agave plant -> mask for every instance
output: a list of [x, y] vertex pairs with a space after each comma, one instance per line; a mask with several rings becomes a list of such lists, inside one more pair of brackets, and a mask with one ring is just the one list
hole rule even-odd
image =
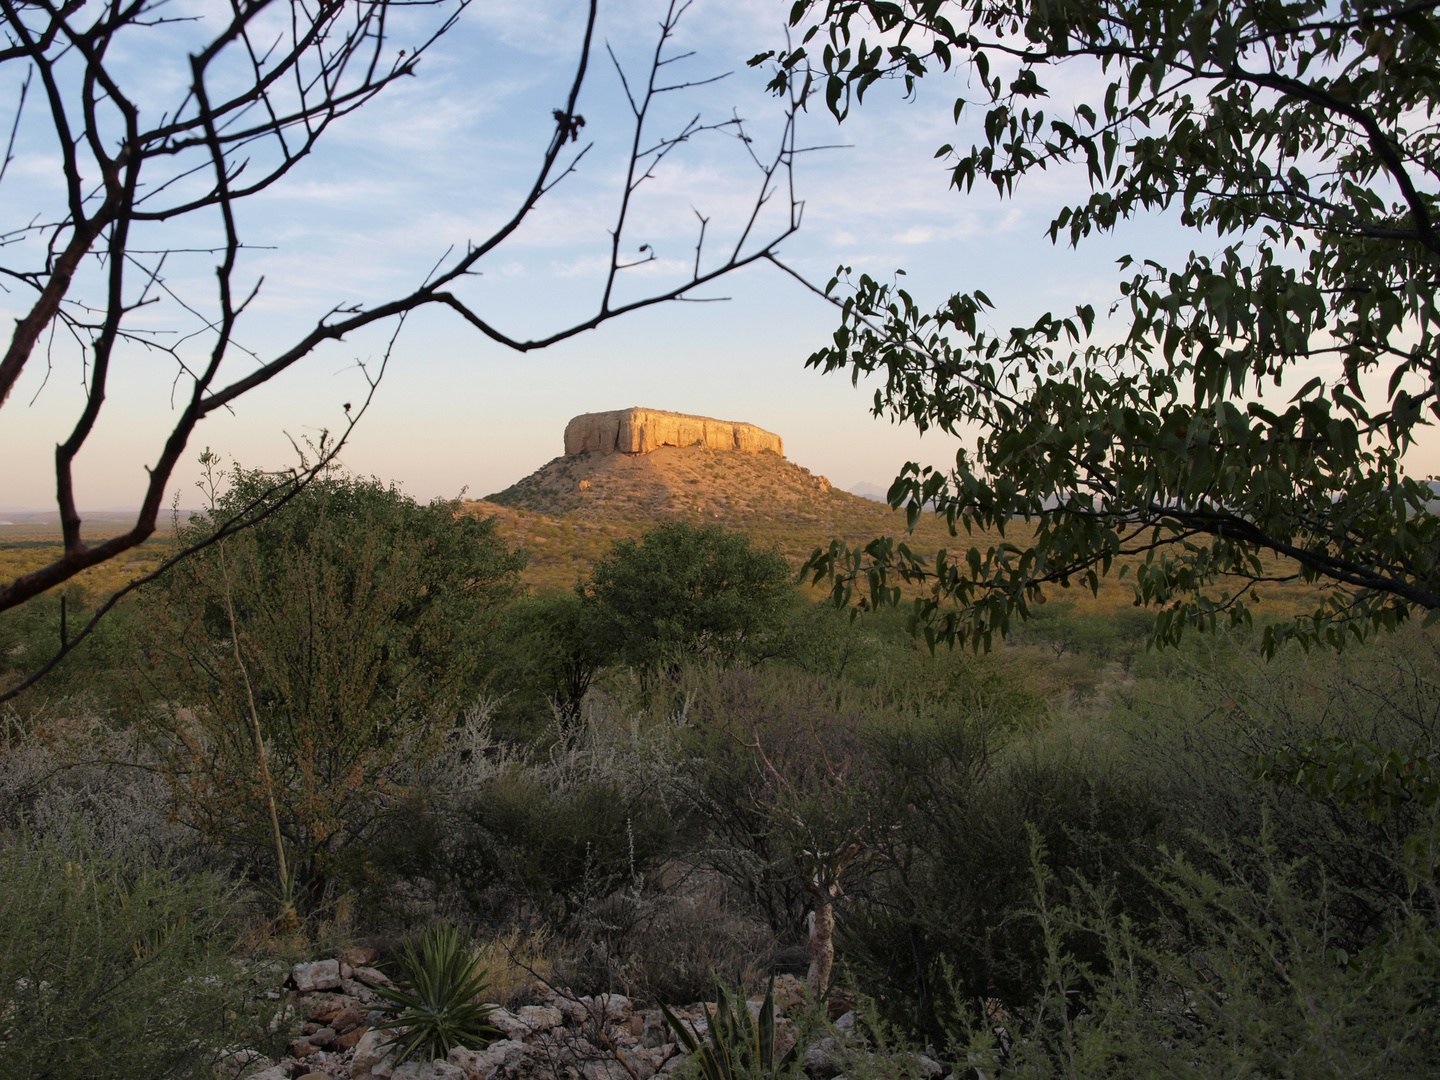
[[702, 1044], [692, 1030], [686, 1028], [664, 1004], [660, 1005], [666, 1021], [688, 1053], [698, 1056], [704, 1080], [758, 1080], [762, 1078], [777, 1078], [789, 1071], [797, 1059], [797, 1048], [793, 1047], [777, 1062], [775, 1050], [776, 1021], [772, 978], [757, 1018], [752, 1021], [748, 1007], [741, 996], [738, 1012], [733, 1008], [723, 986], [717, 986], [716, 1009], [708, 1028], [708, 1042]]
[[419, 1050], [424, 1061], [446, 1057], [453, 1047], [480, 1049], [498, 1037], [500, 1033], [487, 1019], [494, 1007], [480, 1002], [487, 985], [487, 972], [469, 948], [466, 940], [452, 924], [430, 926], [420, 935], [418, 953], [414, 943], [408, 941], [398, 963], [411, 990], [375, 985], [371, 988], [391, 1003], [394, 1024], [403, 1030], [390, 1044], [398, 1048], [397, 1065]]

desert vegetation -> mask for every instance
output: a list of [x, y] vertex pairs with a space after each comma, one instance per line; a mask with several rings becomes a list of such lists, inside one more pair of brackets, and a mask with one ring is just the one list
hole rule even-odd
[[[450, 249], [415, 287], [365, 305], [332, 307], [277, 353], [234, 355], [258, 290], [232, 209], [280, 182], [332, 122], [404, 79], [469, 5], [292, 4], [173, 19], [141, 3], [6, 6], [7, 60], [36, 75], [68, 184], [56, 210], [28, 209], [5, 232], [11, 281], [34, 290], [0, 365], [0, 404], [57, 326], [82, 339], [85, 401], [54, 458], [59, 538], [30, 535], [0, 559], [0, 1077], [417, 1080], [887, 1078], [1423, 1077], [1440, 1057], [1440, 530], [1435, 484], [1405, 457], [1440, 415], [1436, 335], [1436, 3], [962, 4], [939, 0], [799, 0], [784, 44], [753, 57], [784, 104], [775, 149], [758, 155], [738, 115], [655, 134], [651, 100], [715, 80], [663, 84], [684, 3], [667, 4], [643, 90], [616, 63], [633, 116], [631, 149], [597, 307], [530, 340], [512, 337], [457, 291], [587, 153], [577, 103], [596, 42], [594, 1], [532, 185], [491, 237]], [[154, 537], [174, 470], [199, 423], [333, 341], [442, 306], [522, 354], [764, 262], [836, 305], [840, 324], [808, 365], [874, 381], [874, 414], [967, 439], [951, 469], [904, 465], [884, 507], [863, 505], [771, 452], [732, 457], [701, 445], [662, 447], [651, 460], [573, 452], [483, 503], [416, 502], [390, 483], [343, 473], [336, 456], [376, 391], [391, 349], [363, 374], [364, 397], [287, 472], [263, 474], [203, 456], [205, 509]], [[960, 192], [991, 183], [1002, 199], [1050, 167], [1085, 169], [1047, 231], [1074, 244], [1167, 211], [1209, 245], [1167, 268], [1144, 251], [1124, 256], [1109, 316], [1088, 303], [998, 332], [980, 288], [926, 310], [901, 283], [841, 266], [823, 287], [781, 263], [777, 246], [799, 228], [794, 123], [814, 95], [841, 123], [887, 80], [931, 87], [956, 65], [972, 76], [952, 118], [984, 109], [983, 136], [937, 148]], [[674, 148], [707, 131], [733, 134], [756, 169], [754, 211], [728, 253], [705, 250], [705, 215], [687, 275], [613, 298], [625, 261], [633, 195]], [[175, 415], [136, 515], [107, 538], [82, 532], [72, 469], [131, 344], [176, 361]], [[158, 127], [129, 98], [134, 55], [188, 48], [181, 33], [209, 36]], [[215, 297], [198, 308], [161, 285], [162, 264], [189, 254], [218, 259]], [[135, 321], [152, 300], [180, 306], [194, 331], [173, 344]], [[393, 53], [391, 8], [414, 7], [416, 42]], [[208, 209], [224, 224], [200, 249], [181, 223]], [[130, 224], [171, 225], [142, 249]], [[11, 145], [32, 83], [18, 84]], [[1076, 97], [1048, 115], [1051, 87]]]
[[[1416, 625], [1336, 654], [1285, 647], [1266, 660], [1261, 626], [1185, 636], [1178, 648], [1152, 649], [1153, 614], [1068, 601], [1064, 589], [988, 653], [924, 647], [900, 607], [852, 617], [798, 587], [792, 563], [742, 534], [673, 520], [612, 544], [573, 588], [536, 592], [519, 580], [525, 561], [488, 520], [450, 501], [421, 506], [392, 485], [331, 470], [252, 529], [210, 546], [115, 611], [47, 680], [7, 705], [0, 789], [0, 986], [4, 986], [3, 1076], [301, 1075], [361, 1075], [362, 1044], [316, 1058], [300, 985], [281, 986], [292, 966], [360, 949], [394, 985], [369, 1003], [418, 1058], [449, 1052], [478, 1075], [564, 1075], [552, 1061], [471, 1058], [518, 1009], [625, 997], [659, 1034], [647, 1041], [687, 1075], [923, 1076], [1423, 1075], [1434, 1058], [1440, 907], [1435, 749], [1440, 730], [1440, 638]], [[58, 634], [59, 604], [43, 598], [4, 615], [6, 679]], [[264, 476], [210, 462], [212, 511], [178, 524], [171, 544], [190, 545], [236, 501], [263, 497]], [[717, 999], [717, 984], [758, 1002], [681, 1039], [659, 1011]], [[657, 1068], [627, 1051], [601, 1015], [594, 1046], [640, 1076]]]

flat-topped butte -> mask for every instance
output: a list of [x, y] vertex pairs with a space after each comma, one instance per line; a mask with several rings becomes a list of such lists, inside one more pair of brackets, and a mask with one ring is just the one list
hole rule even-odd
[[752, 453], [772, 451], [783, 458], [783, 439], [752, 424], [636, 407], [626, 409], [578, 415], [568, 423], [564, 435], [565, 455], [572, 456], [587, 452], [646, 454], [665, 446], [683, 447], [700, 446], [717, 450], [735, 450]]

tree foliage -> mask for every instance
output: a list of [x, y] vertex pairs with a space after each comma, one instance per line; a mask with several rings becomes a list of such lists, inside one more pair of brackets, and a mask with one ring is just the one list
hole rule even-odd
[[[924, 561], [891, 540], [815, 553], [809, 567], [834, 581], [838, 602], [868, 582], [864, 605], [898, 597], [896, 578], [933, 586], [915, 612], [931, 639], [987, 646], [1056, 585], [1094, 588], [1121, 563], [1135, 563], [1135, 602], [1160, 608], [1155, 640], [1174, 643], [1187, 627], [1250, 619], [1260, 586], [1297, 577], [1326, 586], [1326, 600], [1312, 612], [1267, 629], [1268, 648], [1289, 637], [1334, 644], [1440, 607], [1440, 531], [1431, 484], [1406, 473], [1404, 457], [1420, 430], [1440, 415], [1435, 289], [1440, 268], [1440, 133], [1433, 118], [1440, 72], [1440, 25], [1433, 0], [1376, 3], [1267, 0], [964, 0], [801, 0], [790, 13], [803, 43], [779, 54], [775, 86], [821, 84], [830, 110], [842, 120], [876, 82], [966, 67], [976, 95], [954, 101], [956, 122], [975, 106], [984, 112], [977, 142], [939, 147], [957, 191], [989, 185], [1004, 199], [1037, 170], [1082, 170], [1090, 192], [1056, 212], [1047, 235], [1073, 244], [1162, 212], [1216, 246], [1169, 267], [1141, 253], [1125, 257], [1109, 326], [1088, 304], [999, 333], [984, 325], [993, 303], [977, 288], [926, 311], [905, 288], [841, 268], [825, 291], [842, 309], [833, 342], [809, 357], [812, 367], [880, 378], [873, 412], [958, 435], [979, 434], [944, 473], [908, 463], [888, 493], [914, 519], [931, 505], [957, 530], [1000, 530], [1004, 542]], [[1061, 67], [1092, 76], [1069, 109], [1045, 101]]]
[[596, 564], [586, 593], [606, 612], [621, 660], [642, 667], [655, 664], [671, 651], [706, 652], [728, 663], [742, 656], [756, 657], [766, 633], [777, 625], [782, 609], [793, 594], [786, 562], [777, 552], [755, 550], [745, 536], [678, 522], [658, 525], [638, 540], [618, 541], [609, 557]]
[[496, 696], [497, 730], [509, 731], [531, 727], [537, 718], [547, 725], [556, 714], [569, 725], [578, 719], [582, 702], [597, 674], [614, 659], [616, 644], [603, 610], [579, 591], [566, 591], [521, 598], [506, 609], [486, 657], [486, 690]]
[[[265, 779], [252, 731], [260, 727], [278, 802], [279, 829], [297, 861], [302, 885], [322, 890], [348, 852], [356, 851], [414, 786], [418, 766], [439, 747], [465, 699], [468, 678], [501, 601], [510, 596], [519, 562], [495, 536], [493, 521], [458, 514], [454, 503], [419, 505], [392, 486], [331, 473], [308, 487], [254, 528], [204, 549], [142, 595], [145, 612], [142, 671], [153, 700], [148, 722], [176, 796], [177, 814], [213, 841], [263, 852], [271, 828]], [[186, 545], [268, 484], [264, 474], [238, 470], [210, 516], [192, 519], [177, 541]], [[237, 662], [228, 609], [232, 604], [240, 654]]]

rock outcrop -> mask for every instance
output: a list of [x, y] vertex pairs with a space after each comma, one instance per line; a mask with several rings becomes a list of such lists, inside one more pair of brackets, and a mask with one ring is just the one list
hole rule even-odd
[[[264, 994], [277, 1008], [269, 1028], [290, 1038], [286, 1055], [276, 1064], [251, 1048], [217, 1049], [215, 1080], [669, 1080], [688, 1056], [656, 1006], [647, 1007], [617, 993], [577, 996], [559, 987], [545, 987], [542, 1003], [505, 1008], [492, 1003], [489, 1019], [501, 1037], [476, 1050], [453, 1046], [445, 1059], [398, 1061], [394, 1011], [372, 989], [390, 981], [373, 966], [374, 949], [346, 949], [338, 957], [294, 965], [283, 985]], [[837, 1074], [855, 1069], [862, 1075], [896, 1075], [938, 1080], [948, 1071], [930, 1057], [903, 1051], [878, 1054], [853, 1011], [826, 1025], [807, 1015], [807, 994], [799, 979], [785, 973], [774, 980], [776, 1059], [795, 1048], [804, 1070], [802, 1080], [843, 1080]], [[712, 1001], [672, 1009], [676, 1018], [703, 1045], [716, 1007]], [[267, 964], [257, 979], [284, 978], [284, 970]], [[753, 1022], [763, 1008], [761, 997], [744, 1001]], [[833, 997], [829, 1003], [832, 1016], [840, 1002]], [[339, 987], [318, 986], [330, 983], [334, 975]]]
[[587, 452], [645, 454], [664, 446], [686, 447], [698, 445], [717, 450], [736, 450], [753, 453], [769, 450], [783, 457], [783, 441], [780, 436], [750, 424], [641, 408], [633, 407], [625, 410], [583, 414], [572, 419], [567, 425], [564, 437], [565, 455], [572, 456]]

